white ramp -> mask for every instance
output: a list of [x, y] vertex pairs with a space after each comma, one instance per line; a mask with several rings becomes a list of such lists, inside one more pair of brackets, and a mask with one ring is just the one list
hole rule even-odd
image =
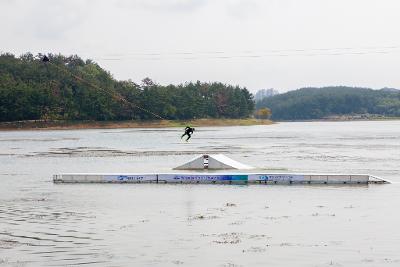
[[243, 164], [228, 157], [222, 154], [212, 154], [210, 155], [204, 155], [198, 156], [191, 160], [173, 169], [176, 170], [201, 170], [205, 169], [216, 170], [225, 170], [230, 169], [245, 170], [252, 169], [254, 167]]
[[204, 169], [204, 156], [206, 155], [200, 155], [181, 165], [174, 168], [176, 170], [197, 170]]
[[208, 169], [240, 169], [244, 170], [253, 169], [253, 167], [248, 165], [243, 164], [228, 157], [222, 154], [214, 154], [216, 155], [211, 155], [209, 156], [208, 165]]

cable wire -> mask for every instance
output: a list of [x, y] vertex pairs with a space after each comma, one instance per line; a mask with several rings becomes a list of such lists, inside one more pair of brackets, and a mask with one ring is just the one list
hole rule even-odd
[[76, 75], [69, 71], [62, 68], [55, 64], [50, 61], [43, 61], [47, 64], [50, 64], [59, 70], [63, 71], [63, 72], [68, 74], [73, 77], [77, 80], [86, 84], [92, 87], [108, 94], [115, 99], [129, 105], [130, 106], [139, 109], [152, 115], [162, 120], [164, 120], [165, 119], [161, 116], [149, 110], [135, 104], [129, 101], [120, 94], [117, 92], [112, 92], [94, 84], [77, 75]]

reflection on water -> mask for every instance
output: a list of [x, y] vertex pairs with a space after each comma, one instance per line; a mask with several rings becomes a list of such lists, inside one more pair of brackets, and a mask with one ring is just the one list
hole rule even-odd
[[[152, 129], [0, 132], [0, 266], [73, 266], [78, 265], [101, 266], [328, 266], [400, 266], [400, 257], [398, 253], [400, 216], [395, 212], [400, 201], [400, 121], [380, 122], [337, 122], [283, 123], [269, 126], [198, 128], [190, 143], [180, 141], [181, 129]], [[59, 172], [143, 172], [166, 171], [200, 153], [210, 153], [214, 151], [227, 154], [237, 160], [265, 169], [307, 172], [337, 172], [368, 173], [395, 181], [389, 185], [354, 186], [176, 185], [141, 184], [137, 185], [54, 185], [51, 180], [52, 175]]]

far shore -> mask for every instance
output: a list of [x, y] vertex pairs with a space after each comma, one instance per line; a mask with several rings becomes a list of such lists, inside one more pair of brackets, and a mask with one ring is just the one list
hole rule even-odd
[[265, 120], [250, 118], [246, 119], [198, 119], [185, 121], [171, 120], [138, 121], [62, 121], [58, 120], [48, 121], [28, 121], [6, 122], [0, 122], [0, 131], [27, 130], [65, 130], [88, 129], [109, 129], [132, 128], [156, 128], [179, 127], [184, 127], [188, 125], [195, 127], [204, 127], [211, 126], [215, 127], [222, 126], [241, 126], [264, 125], [269, 125], [274, 123], [269, 120]]
[[298, 120], [277, 120], [274, 122], [350, 122], [369, 121], [396, 121], [400, 120], [400, 117], [374, 117], [372, 118], [324, 118], [318, 119]]

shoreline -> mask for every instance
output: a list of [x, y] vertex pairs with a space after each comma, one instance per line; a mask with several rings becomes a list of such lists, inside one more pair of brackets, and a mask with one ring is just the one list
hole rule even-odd
[[318, 119], [300, 120], [276, 120], [273, 122], [350, 122], [369, 121], [396, 121], [400, 120], [400, 117], [384, 117], [380, 118], [376, 118], [360, 119]]
[[278, 120], [274, 121], [251, 118], [243, 119], [199, 119], [183, 121], [185, 120], [156, 120], [142, 121], [138, 120], [126, 121], [65, 121], [61, 120], [45, 121], [40, 120], [7, 122], [0, 122], [0, 131], [46, 130], [68, 130], [91, 129], [113, 129], [136, 128], [173, 128], [184, 127], [188, 125], [195, 127], [216, 127], [239, 126], [269, 125], [282, 122], [344, 122], [367, 121], [395, 121], [400, 120], [400, 117], [383, 117], [379, 118], [359, 119], [323, 119], [301, 120]]
[[212, 126], [216, 127], [229, 126], [242, 126], [265, 125], [269, 125], [275, 123], [269, 120], [264, 120], [250, 118], [246, 119], [198, 119], [185, 121], [177, 120], [138, 121], [28, 121], [6, 122], [0, 122], [0, 131], [31, 130], [68, 130], [91, 129], [113, 129], [136, 128], [165, 128], [184, 127], [188, 125], [195, 127], [208, 127]]

